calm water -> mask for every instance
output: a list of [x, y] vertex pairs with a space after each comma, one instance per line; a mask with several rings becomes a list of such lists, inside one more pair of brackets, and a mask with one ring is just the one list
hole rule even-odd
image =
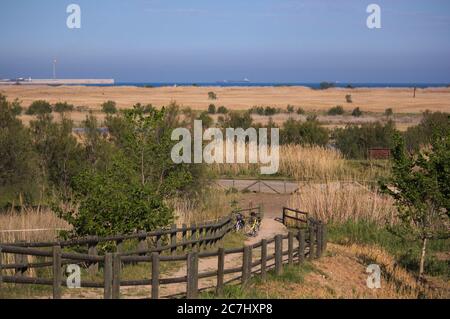
[[[265, 82], [202, 82], [195, 83], [181, 82], [169, 82], [165, 83], [157, 82], [118, 82], [113, 85], [87, 85], [90, 86], [126, 86], [149, 87], [178, 86], [194, 86], [204, 87], [209, 86], [226, 87], [235, 86], [248, 87], [263, 86], [267, 87], [286, 86], [303, 86], [313, 88], [315, 89], [320, 88], [320, 83], [287, 83]], [[335, 83], [336, 87], [344, 88], [350, 85], [355, 88], [361, 88], [366, 87], [370, 88], [401, 87], [408, 87], [412, 88], [415, 87], [419, 88], [436, 87], [444, 87], [449, 86], [449, 83]]]

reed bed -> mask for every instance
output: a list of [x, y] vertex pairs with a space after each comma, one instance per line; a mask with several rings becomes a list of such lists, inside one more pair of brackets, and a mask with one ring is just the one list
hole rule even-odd
[[202, 194], [200, 198], [195, 199], [189, 198], [176, 198], [170, 201], [170, 204], [174, 211], [177, 226], [181, 226], [184, 222], [185, 224], [200, 223], [215, 220], [221, 217], [229, 215], [230, 213], [236, 206], [237, 201], [242, 195], [238, 193], [227, 193], [219, 189], [209, 188]]
[[54, 212], [47, 208], [39, 209], [27, 209], [25, 208], [19, 211], [15, 210], [10, 210], [4, 213], [0, 214], [0, 242], [5, 243], [11, 243], [19, 241], [35, 242], [42, 241], [51, 241], [56, 239], [59, 231], [70, 229], [70, 225], [66, 222], [57, 216]]
[[381, 226], [387, 223], [393, 225], [396, 221], [396, 209], [391, 198], [380, 193], [375, 189], [371, 189], [369, 185], [363, 185], [356, 181], [350, 182], [304, 183], [299, 183], [299, 191], [291, 196], [289, 203], [290, 207], [309, 212], [315, 217], [328, 223], [339, 224], [349, 221], [356, 222], [361, 221], [374, 223]]

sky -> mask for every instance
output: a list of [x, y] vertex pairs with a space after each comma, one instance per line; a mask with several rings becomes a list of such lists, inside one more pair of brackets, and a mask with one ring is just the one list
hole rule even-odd
[[[37, 78], [52, 78], [52, 60], [57, 59], [57, 78], [112, 78], [120, 82], [211, 82], [221, 80], [236, 80], [247, 78], [253, 82], [309, 82], [332, 81], [360, 83], [450, 83], [450, 0], [225, 0], [34, 0], [0, 0], [0, 78], [30, 77]], [[69, 29], [66, 24], [67, 17], [66, 8], [73, 2], [81, 7], [81, 29]], [[366, 8], [373, 2], [381, 7], [381, 29], [369, 29], [366, 24], [367, 16]]]

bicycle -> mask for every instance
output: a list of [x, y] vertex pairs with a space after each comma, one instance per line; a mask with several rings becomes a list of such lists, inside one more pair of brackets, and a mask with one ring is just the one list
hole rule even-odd
[[237, 215], [236, 213], [236, 219], [235, 228], [234, 226], [236, 232], [244, 228], [245, 227], [245, 223], [244, 216], [242, 214], [238, 213]]
[[250, 223], [248, 235], [254, 237], [256, 237], [260, 229], [261, 223], [261, 219], [260, 217], [255, 214], [257, 213], [252, 212], [250, 216]]

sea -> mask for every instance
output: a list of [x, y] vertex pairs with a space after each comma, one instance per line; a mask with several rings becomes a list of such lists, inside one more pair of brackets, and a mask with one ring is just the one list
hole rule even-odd
[[[319, 89], [321, 86], [319, 82], [243, 82], [117, 82], [113, 84], [88, 84], [85, 86], [120, 86], [153, 87], [170, 87], [179, 86], [184, 87], [188, 86], [209, 87], [272, 87], [295, 86], [299, 86], [308, 87], [314, 89]], [[343, 83], [338, 82], [334, 83], [334, 87], [343, 88], [405, 88], [426, 88], [449, 87], [450, 83]]]

